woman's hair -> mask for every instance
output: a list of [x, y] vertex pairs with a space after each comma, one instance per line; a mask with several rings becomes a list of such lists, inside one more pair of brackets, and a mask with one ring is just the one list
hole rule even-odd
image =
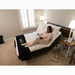
[[49, 28], [49, 29], [52, 34], [52, 27], [50, 26], [46, 27]]

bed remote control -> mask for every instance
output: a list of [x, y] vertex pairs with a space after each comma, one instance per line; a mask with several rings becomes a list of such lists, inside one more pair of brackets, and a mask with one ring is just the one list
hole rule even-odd
[[23, 40], [21, 39], [19, 39], [20, 43], [23, 43]]

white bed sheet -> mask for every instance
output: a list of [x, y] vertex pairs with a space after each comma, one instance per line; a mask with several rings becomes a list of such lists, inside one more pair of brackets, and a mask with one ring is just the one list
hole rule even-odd
[[[36, 44], [30, 47], [29, 46], [30, 52], [32, 52], [36, 50], [38, 50], [42, 48], [48, 47], [52, 44], [55, 39], [53, 41], [53, 37], [48, 44]], [[26, 42], [29, 42], [33, 40], [37, 37], [38, 37], [37, 34], [37, 32], [32, 32], [34, 33], [24, 34], [24, 35], [26, 39]], [[57, 38], [61, 33], [60, 31], [56, 37]]]
[[[37, 44], [33, 45], [34, 46], [29, 47], [31, 53], [32, 52], [38, 50], [42, 48], [48, 47], [52, 44], [55, 39], [53, 41], [53, 38], [52, 38], [49, 43], [45, 45], [46, 44], [39, 44], [41, 45]], [[37, 37], [38, 37], [37, 34], [37, 32], [33, 32], [33, 33], [24, 34], [26, 41], [27, 42], [29, 42], [33, 40]], [[18, 57], [19, 55], [17, 44], [17, 41], [16, 44], [16, 53]], [[60, 31], [56, 37], [56, 40], [57, 38], [61, 33]], [[15, 40], [16, 42], [16, 38], [14, 36]]]

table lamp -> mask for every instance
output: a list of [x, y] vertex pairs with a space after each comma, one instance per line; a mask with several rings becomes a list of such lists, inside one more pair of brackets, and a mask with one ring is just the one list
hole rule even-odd
[[68, 27], [72, 29], [72, 31], [70, 36], [72, 39], [73, 31], [75, 28], [75, 20], [72, 20]]
[[40, 19], [43, 23], [44, 17], [44, 16], [40, 16]]

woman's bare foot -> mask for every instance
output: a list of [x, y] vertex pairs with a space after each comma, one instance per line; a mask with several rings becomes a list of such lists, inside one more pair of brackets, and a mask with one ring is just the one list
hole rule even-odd
[[22, 43], [24, 44], [20, 44], [23, 46], [27, 45], [27, 43]]
[[26, 45], [25, 47], [30, 47], [30, 45]]

